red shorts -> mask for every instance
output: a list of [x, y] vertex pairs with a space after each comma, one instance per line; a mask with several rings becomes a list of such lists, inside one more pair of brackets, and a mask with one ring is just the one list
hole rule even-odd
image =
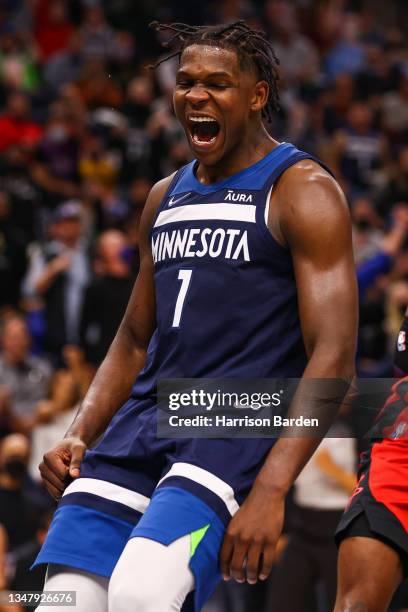
[[373, 443], [370, 450], [363, 454], [358, 474], [359, 478], [358, 483], [350, 498], [335, 535], [337, 544], [347, 537], [351, 537], [358, 534], [352, 532], [352, 523], [364, 512], [372, 533], [363, 534], [386, 542], [396, 550], [401, 556], [405, 572], [408, 565], [408, 438], [394, 439], [387, 438]]

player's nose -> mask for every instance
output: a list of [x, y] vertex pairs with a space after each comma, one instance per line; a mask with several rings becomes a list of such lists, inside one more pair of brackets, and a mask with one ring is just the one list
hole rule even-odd
[[186, 101], [193, 105], [196, 105], [208, 101], [209, 97], [208, 93], [204, 87], [200, 85], [194, 85], [188, 91], [185, 96]]

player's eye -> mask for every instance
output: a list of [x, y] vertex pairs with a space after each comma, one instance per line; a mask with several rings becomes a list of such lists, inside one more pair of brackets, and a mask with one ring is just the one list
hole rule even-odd
[[207, 86], [214, 89], [216, 89], [222, 90], [228, 88], [229, 85], [225, 83], [212, 83]]
[[176, 85], [177, 87], [182, 88], [190, 88], [193, 86], [193, 82], [192, 81], [184, 80], [177, 80]]

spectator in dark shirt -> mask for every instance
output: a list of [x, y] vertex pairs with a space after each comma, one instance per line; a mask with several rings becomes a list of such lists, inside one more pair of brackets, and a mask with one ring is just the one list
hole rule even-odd
[[22, 145], [15, 144], [9, 147], [3, 154], [0, 159], [0, 190], [7, 193], [10, 205], [9, 215], [9, 219], [14, 228], [18, 230], [20, 237], [23, 241], [21, 248], [24, 251], [26, 247], [35, 237], [39, 229], [39, 221], [40, 203], [39, 192], [32, 180], [30, 174], [26, 171], [31, 160], [30, 152]]
[[393, 171], [383, 190], [380, 191], [376, 199], [376, 206], [380, 215], [384, 217], [389, 214], [393, 206], [401, 203], [408, 204], [408, 146], [404, 146], [399, 152]]
[[95, 277], [86, 291], [81, 328], [82, 343], [85, 349], [87, 360], [96, 366], [102, 361], [113, 339], [124, 313], [131, 291], [136, 271], [132, 271], [129, 245], [125, 236], [122, 232], [115, 230], [110, 230], [101, 234], [98, 244], [97, 255], [95, 262]]
[[[39, 518], [39, 525], [31, 540], [16, 549], [7, 555], [8, 565], [7, 569], [10, 588], [14, 590], [31, 591], [43, 591], [46, 570], [45, 566], [30, 569], [38, 554], [45, 539], [53, 513], [51, 510], [43, 514]], [[24, 609], [28, 612], [32, 612], [32, 607], [26, 606]]]
[[124, 105], [123, 110], [128, 122], [128, 127], [126, 139], [126, 149], [125, 162], [123, 170], [123, 178], [125, 182], [129, 183], [133, 178], [136, 172], [143, 172], [145, 175], [152, 172], [157, 164], [154, 163], [152, 145], [146, 126], [152, 112], [152, 104], [154, 100], [153, 82], [148, 77], [136, 77], [129, 82], [127, 87], [126, 98]]
[[78, 173], [79, 139], [78, 125], [64, 103], [60, 101], [55, 103], [51, 109], [48, 123], [45, 130], [45, 134], [39, 145], [32, 171], [33, 178], [38, 186], [42, 189], [45, 202], [48, 206], [54, 207], [66, 198], [77, 197], [79, 190], [77, 183]]
[[373, 96], [382, 95], [387, 92], [393, 90], [397, 75], [397, 71], [390, 61], [390, 59], [385, 52], [385, 50], [381, 45], [368, 45], [366, 49], [367, 54], [366, 63], [361, 72], [357, 76], [356, 80], [357, 92], [360, 99], [366, 100]]
[[374, 115], [369, 106], [359, 102], [354, 102], [349, 111], [345, 128], [336, 133], [334, 139], [334, 144], [338, 154], [338, 164], [342, 175], [357, 192], [367, 189], [374, 178], [374, 172], [379, 169], [384, 162], [386, 150], [385, 141], [381, 134], [374, 126]]
[[26, 297], [41, 296], [45, 304], [45, 320], [46, 326], [44, 346], [46, 350], [59, 366], [62, 361], [62, 349], [67, 344], [77, 344], [79, 337], [79, 328], [84, 292], [89, 280], [89, 265], [87, 248], [83, 238], [83, 212], [81, 203], [77, 201], [68, 201], [58, 207], [54, 213], [50, 227], [51, 239], [42, 245], [33, 245], [28, 273], [24, 283], [24, 290]]
[[20, 284], [25, 272], [26, 266], [26, 261], [25, 250], [26, 242], [24, 233], [13, 221], [10, 200], [6, 192], [0, 190], [0, 306], [17, 306], [20, 295]]
[[27, 474], [27, 468], [30, 449], [29, 441], [23, 434], [11, 434], [2, 440], [0, 448], [0, 522], [6, 530], [10, 551], [30, 541], [39, 523], [40, 513], [52, 504], [44, 494], [44, 490], [33, 482]]
[[[54, 504], [44, 489], [35, 483], [27, 474], [27, 464], [29, 453], [29, 440], [20, 434], [13, 434], [4, 439], [0, 449], [0, 590], [6, 588], [19, 591], [26, 590], [42, 590], [45, 567], [30, 573], [29, 569], [45, 537], [46, 530], [49, 524]], [[5, 606], [4, 611], [8, 610], [20, 610], [24, 609]], [[1, 604], [0, 612], [3, 612]]]
[[333, 81], [320, 98], [320, 103], [323, 108], [323, 125], [325, 133], [330, 135], [341, 129], [346, 125], [347, 119], [347, 114], [355, 96], [355, 90], [356, 84], [350, 75], [346, 74], [339, 74]]

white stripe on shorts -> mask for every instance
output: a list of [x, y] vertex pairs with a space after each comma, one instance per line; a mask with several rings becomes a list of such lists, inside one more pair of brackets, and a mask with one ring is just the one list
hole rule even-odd
[[181, 206], [165, 210], [159, 213], [159, 214], [153, 227], [157, 227], [176, 222], [203, 220], [214, 220], [237, 221], [256, 223], [256, 206], [254, 205], [215, 203], [210, 204], [197, 204]]
[[89, 493], [127, 506], [139, 512], [144, 513], [150, 501], [149, 498], [141, 494], [110, 482], [98, 479], [84, 477], [74, 480], [64, 491], [63, 496], [73, 493]]
[[234, 496], [234, 492], [231, 486], [221, 479], [210, 472], [200, 467], [187, 463], [179, 462], [173, 464], [171, 468], [159, 482], [158, 486], [167, 478], [175, 476], [182, 476], [200, 484], [210, 490], [223, 500], [232, 516], [236, 513], [239, 508], [239, 505]]

